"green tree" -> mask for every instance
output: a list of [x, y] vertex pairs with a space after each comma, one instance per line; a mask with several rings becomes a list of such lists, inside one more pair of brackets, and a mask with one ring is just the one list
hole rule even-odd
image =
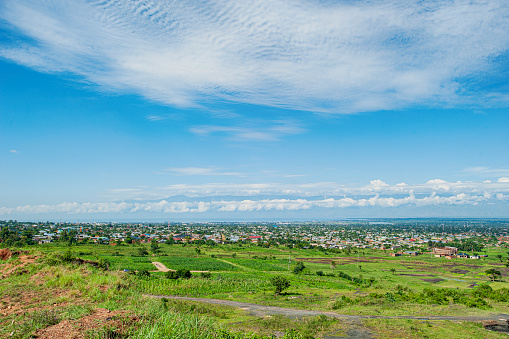
[[178, 279], [179, 277], [176, 271], [168, 271], [165, 273], [165, 277], [168, 279]]
[[9, 246], [15, 245], [17, 247], [21, 247], [24, 245], [23, 244], [20, 240], [19, 236], [17, 232], [11, 231], [7, 228], [9, 227], [4, 227], [0, 232], [0, 236], [1, 242], [5, 243], [8, 247]]
[[177, 276], [180, 278], [188, 279], [191, 278], [192, 274], [191, 274], [190, 270], [181, 268], [176, 271]]
[[68, 232], [68, 235], [67, 244], [70, 246], [74, 243], [76, 242], [76, 238], [77, 232], [74, 230], [72, 230]]
[[159, 251], [159, 246], [157, 242], [155, 241], [157, 240], [152, 240], [151, 243], [150, 247], [152, 252], [154, 253], [158, 253]]
[[137, 271], [137, 276], [142, 277], [150, 277], [150, 272], [148, 270], [142, 269]]
[[489, 275], [493, 282], [494, 282], [496, 278], [501, 276], [501, 272], [498, 270], [492, 268], [485, 271], [486, 274]]
[[63, 230], [60, 234], [59, 239], [59, 241], [63, 242], [67, 242], [69, 239], [68, 231], [67, 230]]
[[283, 276], [275, 276], [271, 278], [271, 283], [275, 288], [275, 294], [281, 294], [282, 291], [290, 287], [291, 285], [289, 279]]
[[299, 261], [294, 267], [292, 272], [295, 274], [299, 274], [300, 273], [305, 269], [305, 264], [304, 266], [303, 262]]
[[144, 248], [146, 247], [141, 247], [139, 248], [138, 249], [138, 255], [140, 256], [144, 256], [148, 255], [148, 251]]

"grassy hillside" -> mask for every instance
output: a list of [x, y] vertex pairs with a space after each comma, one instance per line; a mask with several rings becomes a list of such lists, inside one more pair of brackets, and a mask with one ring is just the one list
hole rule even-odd
[[[97, 245], [62, 246], [48, 244], [38, 246], [0, 262], [0, 336], [7, 338], [54, 337], [72, 331], [85, 338], [266, 338], [272, 335], [289, 338], [340, 337], [362, 335], [383, 338], [432, 338], [438, 336], [454, 338], [495, 338], [507, 335], [485, 330], [479, 322], [402, 319], [335, 319], [324, 316], [290, 319], [282, 315], [256, 316], [238, 308], [180, 300], [156, 299], [146, 295], [171, 295], [232, 300], [297, 309], [314, 310], [354, 315], [393, 316], [487, 316], [494, 313], [509, 313], [509, 285], [506, 281], [509, 271], [492, 252], [488, 258], [479, 260], [459, 259], [450, 260], [426, 256], [393, 258], [380, 251], [367, 251], [341, 256], [316, 250], [228, 246], [163, 245], [154, 253], [142, 245], [117, 246]], [[155, 270], [154, 261], [163, 262], [170, 270], [187, 269], [211, 273], [193, 273], [190, 279], [168, 279], [166, 273]], [[291, 286], [276, 296], [271, 280], [275, 275], [287, 278]], [[491, 268], [499, 270], [502, 276], [493, 281], [484, 271]], [[294, 274], [293, 269], [298, 261], [306, 266], [300, 274]], [[143, 247], [149, 253], [141, 255]]]

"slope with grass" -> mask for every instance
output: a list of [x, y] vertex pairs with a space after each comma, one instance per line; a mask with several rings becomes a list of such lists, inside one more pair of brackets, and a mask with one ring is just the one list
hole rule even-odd
[[[373, 251], [355, 255], [324, 256], [323, 251], [311, 250], [264, 249], [254, 246], [201, 246], [199, 255], [196, 246], [162, 245], [158, 252], [139, 257], [138, 245], [125, 246], [83, 245], [68, 247], [50, 244], [39, 246], [0, 262], [0, 315], [0, 337], [28, 338], [36, 334], [42, 337], [77, 327], [83, 336], [91, 338], [112, 335], [128, 338], [172, 338], [185, 337], [208, 338], [261, 338], [275, 334], [293, 338], [308, 338], [324, 336], [346, 336], [349, 332], [376, 337], [434, 337], [441, 333], [450, 333], [445, 337], [496, 338], [504, 334], [486, 331], [476, 319], [492, 319], [497, 314], [509, 314], [507, 282], [508, 271], [491, 258], [475, 261], [461, 259], [447, 260], [428, 256], [395, 258]], [[302, 314], [296, 320], [277, 314], [261, 316], [248, 309], [173, 299], [154, 300], [145, 294], [208, 298], [252, 303], [257, 305], [316, 311]], [[157, 272], [151, 261], [166, 262], [170, 268], [202, 268], [211, 274], [193, 273], [190, 279], [168, 279], [164, 272]], [[274, 294], [271, 278], [278, 275], [286, 277], [292, 286], [280, 295]], [[484, 273], [491, 266], [502, 271], [502, 277], [494, 282]], [[124, 273], [123, 263], [150, 264]], [[306, 268], [299, 274], [291, 273], [298, 257]], [[362, 317], [324, 318], [320, 316], [334, 313]], [[428, 320], [401, 319], [409, 315]], [[440, 321], [430, 316], [453, 316]], [[337, 263], [334, 271], [330, 264], [331, 260]], [[134, 274], [136, 270], [147, 274]], [[76, 260], [77, 256], [88, 261]]]

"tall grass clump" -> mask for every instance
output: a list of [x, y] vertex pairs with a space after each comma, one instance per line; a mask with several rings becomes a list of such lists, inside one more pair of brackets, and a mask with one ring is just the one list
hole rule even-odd
[[160, 279], [156, 278], [146, 279], [139, 279], [136, 283], [137, 287], [141, 292], [162, 295], [201, 296], [205, 296], [214, 294], [238, 292], [255, 292], [265, 288], [270, 287], [270, 282], [266, 280], [254, 278], [241, 278], [217, 276], [213, 279], [192, 278], [190, 279]]
[[158, 300], [148, 300], [145, 306], [144, 314], [142, 315], [143, 321], [139, 321], [142, 325], [136, 329], [131, 338], [136, 339], [181, 339], [185, 338], [208, 339], [269, 339], [270, 337], [253, 334], [248, 334], [231, 332], [215, 322], [214, 318], [188, 313], [179, 312], [164, 306], [167, 302]]

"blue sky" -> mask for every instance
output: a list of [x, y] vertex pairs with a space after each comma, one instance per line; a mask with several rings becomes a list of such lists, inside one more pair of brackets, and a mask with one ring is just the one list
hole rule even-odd
[[0, 2], [0, 219], [83, 220], [187, 220], [332, 219], [359, 217], [509, 217], [509, 71], [509, 5], [502, 2], [466, 1], [214, 1], [130, 1], [20, 0]]

